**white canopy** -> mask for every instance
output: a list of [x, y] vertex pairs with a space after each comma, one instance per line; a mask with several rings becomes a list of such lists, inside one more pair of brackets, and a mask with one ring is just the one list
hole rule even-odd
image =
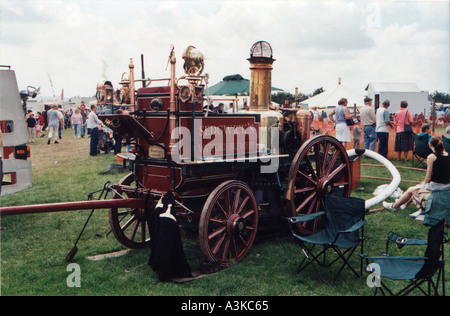
[[340, 77], [338, 84], [334, 89], [329, 89], [306, 100], [302, 101], [303, 104], [307, 104], [309, 109], [313, 109], [315, 107], [319, 108], [323, 108], [334, 107], [338, 105], [338, 101], [342, 98], [346, 98], [348, 101], [348, 107], [353, 107], [355, 103], [359, 109], [360, 108], [363, 107], [365, 95], [364, 94], [353, 91], [342, 85]]

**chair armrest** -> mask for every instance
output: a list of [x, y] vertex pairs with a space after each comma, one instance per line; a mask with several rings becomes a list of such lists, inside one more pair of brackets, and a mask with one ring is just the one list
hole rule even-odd
[[338, 234], [343, 233], [348, 233], [356, 231], [360, 229], [366, 222], [365, 220], [360, 220], [354, 224], [349, 228], [345, 230], [339, 231]]
[[363, 254], [362, 254], [359, 256], [363, 259], [372, 260], [425, 260], [429, 259], [428, 257], [412, 256], [392, 256], [388, 255], [376, 256], [370, 256]]
[[325, 214], [325, 212], [321, 211], [323, 212], [312, 213], [314, 214], [302, 215], [294, 217], [283, 217], [291, 223], [294, 224], [301, 222], [304, 222], [313, 220], [316, 218]]
[[427, 239], [411, 238], [412, 237], [401, 236], [393, 232], [390, 232], [387, 237], [389, 241], [393, 242], [399, 246], [412, 245], [427, 245], [428, 242]]

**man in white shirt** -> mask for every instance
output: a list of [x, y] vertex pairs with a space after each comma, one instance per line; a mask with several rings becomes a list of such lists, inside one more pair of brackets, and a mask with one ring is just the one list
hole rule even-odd
[[97, 109], [97, 107], [94, 103], [92, 106], [91, 104], [91, 111], [88, 116], [86, 123], [87, 127], [91, 132], [90, 137], [90, 155], [92, 156], [96, 156], [98, 152], [99, 129], [99, 128], [102, 124], [100, 120], [98, 118], [96, 113]]
[[372, 106], [372, 99], [367, 96], [364, 100], [364, 107], [361, 109], [360, 114], [361, 122], [363, 126], [364, 136], [364, 149], [369, 149], [373, 151], [375, 150], [377, 142], [377, 135], [375, 130], [376, 124], [376, 117], [374, 109]]

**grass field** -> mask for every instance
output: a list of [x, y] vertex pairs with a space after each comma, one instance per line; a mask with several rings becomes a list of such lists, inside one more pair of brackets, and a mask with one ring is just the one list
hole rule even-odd
[[[91, 261], [86, 257], [124, 249], [109, 231], [108, 210], [97, 210], [78, 245], [79, 250], [74, 260], [80, 267], [81, 287], [70, 287], [67, 282], [72, 271], [64, 259], [74, 243], [90, 211], [82, 211], [12, 216], [1, 218], [0, 261], [0, 295], [137, 295], [158, 296], [165, 295], [188, 296], [320, 296], [324, 295], [363, 296], [372, 294], [373, 290], [366, 285], [366, 275], [357, 279], [349, 270], [345, 270], [338, 280], [332, 285], [324, 285], [310, 267], [299, 274], [292, 274], [302, 256], [300, 249], [287, 234], [276, 234], [268, 236], [259, 236], [246, 258], [238, 264], [207, 277], [183, 284], [159, 283], [157, 276], [147, 264], [150, 250], [132, 250], [124, 256], [96, 261]], [[33, 167], [33, 188], [2, 198], [1, 205], [19, 205], [86, 200], [88, 193], [102, 188], [106, 180], [116, 184], [125, 174], [99, 175], [99, 172], [106, 171], [108, 164], [116, 162], [114, 154], [102, 154], [96, 157], [88, 156], [89, 139], [73, 139], [73, 130], [65, 130], [60, 144], [46, 145], [46, 138], [38, 138], [35, 143], [30, 144]], [[395, 212], [381, 211], [366, 216], [367, 222], [365, 229], [365, 254], [378, 255], [384, 250], [386, 235], [391, 229], [402, 234], [426, 238], [427, 229], [408, 216], [416, 209], [411, 205], [406, 209]], [[194, 271], [203, 259], [196, 238], [187, 238], [183, 240], [189, 262]], [[362, 178], [360, 186], [364, 187], [364, 191], [354, 191], [351, 195], [366, 199], [371, 198], [376, 187], [386, 182]], [[388, 171], [383, 168], [362, 167], [362, 176], [390, 177]], [[419, 171], [399, 169], [403, 179], [422, 181], [425, 174]], [[424, 248], [400, 250], [393, 248], [393, 253], [423, 255]], [[405, 191], [412, 183], [402, 182], [400, 188]], [[395, 162], [396, 166], [410, 166], [410, 163]], [[332, 277], [329, 270], [323, 270], [325, 277]], [[357, 255], [351, 261], [359, 267]], [[364, 158], [362, 163], [375, 163]], [[446, 278], [450, 280], [448, 269]], [[447, 245], [446, 254], [450, 253]], [[447, 284], [447, 294], [450, 289]]]

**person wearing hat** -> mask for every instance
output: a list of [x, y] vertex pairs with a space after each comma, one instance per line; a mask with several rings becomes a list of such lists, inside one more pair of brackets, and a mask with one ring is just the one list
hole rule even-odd
[[376, 132], [379, 143], [378, 148], [378, 153], [387, 159], [388, 153], [389, 129], [394, 127], [393, 123], [390, 120], [390, 114], [388, 110], [390, 103], [389, 99], [382, 102], [382, 108], [379, 108], [376, 114]]
[[376, 117], [374, 109], [372, 106], [372, 99], [367, 96], [364, 100], [364, 106], [360, 112], [361, 124], [363, 125], [364, 139], [364, 149], [369, 149], [375, 151], [377, 141], [376, 128]]

